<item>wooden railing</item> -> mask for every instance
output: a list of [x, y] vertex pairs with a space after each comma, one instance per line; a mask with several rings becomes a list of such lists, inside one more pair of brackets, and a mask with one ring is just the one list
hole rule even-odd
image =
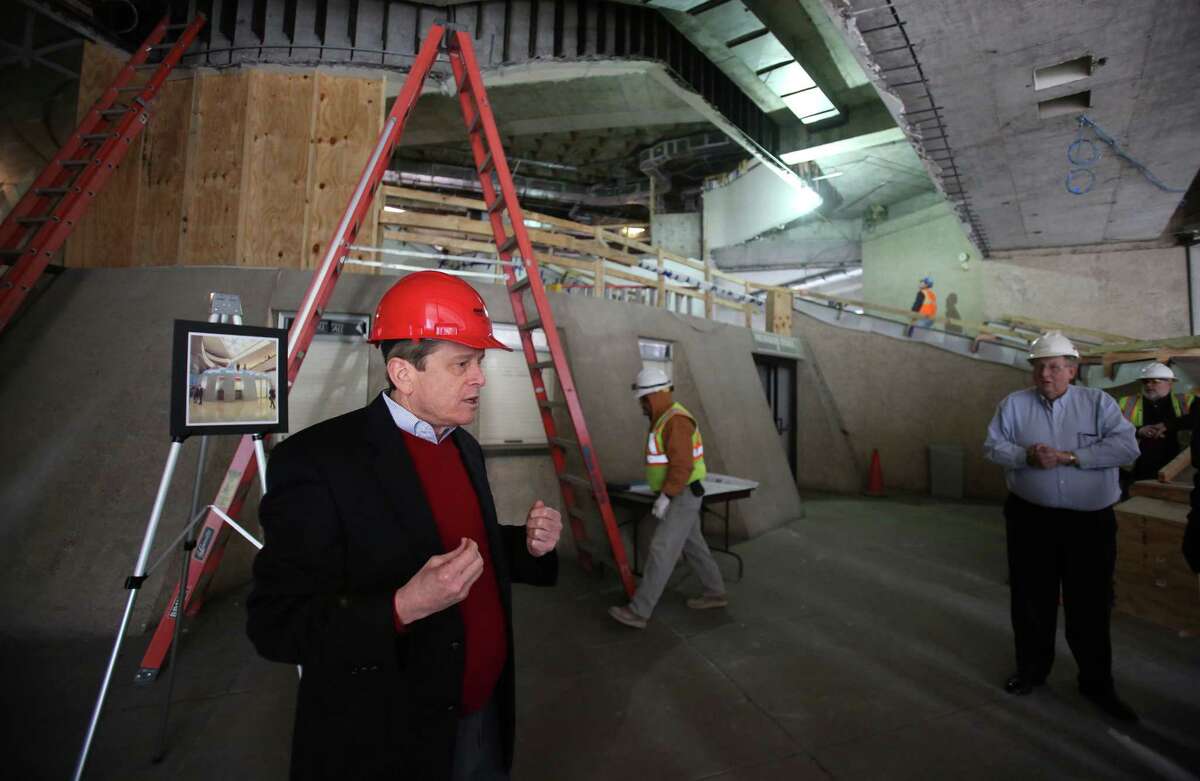
[[[745, 326], [753, 326], [753, 317], [763, 302], [749, 299], [756, 293], [784, 294], [786, 301], [806, 300], [842, 310], [913, 325], [923, 317], [918, 312], [808, 291], [751, 282], [705, 263], [640, 241], [604, 226], [593, 226], [541, 213], [525, 211], [526, 224], [540, 264], [583, 276], [590, 284], [569, 286], [573, 291], [585, 287], [591, 295], [630, 295], [647, 305], [676, 309], [689, 300], [702, 301], [705, 317], [712, 319], [718, 307], [742, 312]], [[385, 204], [394, 208], [378, 212], [384, 238], [439, 247], [463, 253], [483, 253], [489, 257], [473, 257], [466, 262], [482, 264], [498, 262], [489, 223], [482, 218], [486, 206], [482, 200], [395, 186], [382, 186]], [[932, 327], [982, 342], [989, 341], [1024, 346], [1044, 330], [1059, 329], [1085, 345], [1131, 341], [1119, 335], [1020, 316], [1008, 316], [984, 323], [941, 315], [933, 319]], [[767, 316], [767, 330], [790, 330], [790, 305], [787, 319]], [[694, 285], [677, 283], [682, 276], [696, 281]], [[684, 269], [683, 273], [667, 268], [668, 262]]]

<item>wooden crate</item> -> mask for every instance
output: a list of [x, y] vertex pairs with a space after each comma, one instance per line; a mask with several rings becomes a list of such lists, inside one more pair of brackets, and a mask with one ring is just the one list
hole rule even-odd
[[1169, 628], [1194, 634], [1200, 633], [1200, 579], [1191, 571], [1182, 555], [1181, 547], [1189, 506], [1173, 501], [1145, 496], [1135, 496], [1116, 507], [1118, 526], [1117, 542], [1116, 583], [1117, 610]]

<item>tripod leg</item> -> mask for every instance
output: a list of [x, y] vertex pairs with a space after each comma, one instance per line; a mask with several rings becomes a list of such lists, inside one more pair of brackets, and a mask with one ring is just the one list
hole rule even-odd
[[172, 443], [156, 497], [133, 574], [126, 580], [126, 587], [129, 591], [125, 608], [86, 732], [84, 741], [72, 775], [73, 781], [79, 781], [83, 772], [99, 720], [123, 639], [132, 613], [138, 592], [145, 579], [145, 570], [172, 477], [182, 446], [182, 439], [174, 439]]
[[191, 508], [186, 532], [182, 547], [182, 560], [178, 594], [175, 605], [175, 624], [170, 659], [168, 684], [164, 701], [162, 723], [158, 750], [153, 759], [154, 764], [160, 763], [165, 757], [167, 749], [167, 733], [170, 709], [177, 669], [176, 663], [184, 618], [182, 609], [187, 600], [186, 592], [191, 556], [196, 546], [194, 528], [194, 521], [198, 513], [201, 483], [205, 466], [208, 437], [202, 437], [198, 459]]

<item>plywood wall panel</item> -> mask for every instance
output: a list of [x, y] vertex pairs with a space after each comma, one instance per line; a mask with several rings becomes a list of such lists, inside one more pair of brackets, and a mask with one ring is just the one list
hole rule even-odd
[[[122, 163], [104, 185], [75, 228], [67, 242], [65, 264], [73, 267], [122, 266], [131, 265], [135, 237], [132, 228], [136, 214], [140, 181], [138, 170], [144, 133], [131, 144]], [[81, 120], [126, 63], [127, 56], [112, 48], [87, 42], [84, 49], [81, 70], [77, 122]]]
[[248, 81], [246, 72], [206, 74], [198, 76], [194, 87], [197, 91], [188, 151], [188, 179], [184, 199], [183, 227], [181, 233], [181, 263], [187, 265], [234, 265], [237, 257], [247, 92]]
[[316, 80], [314, 73], [254, 71], [249, 74], [243, 178], [241, 197], [241, 240], [238, 265], [300, 268], [305, 255], [304, 226], [310, 145], [309, 132]]
[[140, 194], [137, 213], [133, 265], [158, 266], [177, 265], [180, 261], [180, 240], [189, 129], [193, 104], [193, 79], [185, 78], [166, 82], [159, 93], [151, 120], [144, 133], [145, 137], [140, 163]]
[[[327, 243], [343, 213], [376, 142], [382, 125], [383, 109], [383, 80], [340, 77], [317, 73], [316, 114], [312, 129], [308, 196], [307, 234], [304, 267], [311, 268], [318, 266], [326, 250]], [[358, 243], [374, 243], [377, 229], [377, 204], [359, 232]], [[362, 267], [348, 266], [350, 270], [359, 271]]]

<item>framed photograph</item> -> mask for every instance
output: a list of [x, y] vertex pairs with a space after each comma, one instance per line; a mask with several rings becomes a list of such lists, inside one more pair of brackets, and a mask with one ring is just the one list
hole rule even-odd
[[171, 408], [171, 437], [180, 438], [196, 435], [278, 433], [287, 432], [286, 330], [195, 321], [175, 320], [173, 349]]

